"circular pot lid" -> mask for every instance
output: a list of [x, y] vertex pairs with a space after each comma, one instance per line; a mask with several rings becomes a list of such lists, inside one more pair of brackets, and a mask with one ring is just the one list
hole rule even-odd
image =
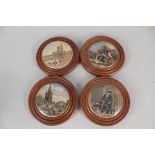
[[99, 77], [90, 81], [85, 87], [82, 94], [81, 95], [81, 105], [83, 109], [84, 112], [90, 120], [97, 124], [106, 126], [115, 124], [124, 118], [128, 112], [130, 104], [130, 99], [127, 91], [125, 87], [118, 81], [112, 78], [106, 77]]
[[122, 66], [125, 58], [123, 49], [119, 43], [115, 40], [109, 37], [105, 36], [97, 36], [87, 40], [83, 45], [81, 49], [80, 55], [81, 61], [86, 70], [93, 74], [101, 76], [106, 75], [110, 75], [119, 70]]
[[29, 108], [34, 117], [38, 119], [41, 122], [48, 125], [57, 125], [62, 123], [66, 121], [72, 114], [76, 108], [77, 102], [77, 95], [76, 91], [74, 87], [69, 81], [64, 78], [55, 76], [50, 76], [40, 80], [40, 81], [35, 84], [30, 93], [29, 98]]
[[47, 40], [43, 43], [41, 45], [38, 50], [36, 58], [38, 64], [41, 69], [50, 75], [64, 75], [70, 72], [74, 69], [77, 64], [79, 60], [79, 52], [78, 48], [75, 43], [71, 40], [67, 38], [63, 37], [55, 37]]

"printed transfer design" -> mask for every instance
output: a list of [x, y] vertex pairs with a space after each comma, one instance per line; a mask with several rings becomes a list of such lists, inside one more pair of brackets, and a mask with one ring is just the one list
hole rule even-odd
[[55, 117], [60, 115], [64, 113], [67, 109], [70, 103], [70, 99], [69, 94], [67, 90], [63, 85], [56, 83], [50, 83], [52, 84], [48, 84], [42, 87], [37, 94], [36, 99], [36, 106], [40, 113], [41, 113], [46, 116], [51, 117]]
[[93, 112], [96, 115], [100, 117], [110, 117], [114, 116], [119, 113], [122, 107], [123, 103], [123, 98], [121, 92], [115, 86], [108, 84], [106, 84], [102, 83], [104, 84], [99, 84], [92, 89], [89, 95], [89, 96], [88, 100], [90, 108]]
[[42, 54], [42, 59], [45, 64], [49, 67], [54, 69], [58, 69], [62, 68], [66, 66], [71, 62], [73, 55], [73, 51], [70, 45], [67, 43], [63, 41], [54, 41], [50, 43], [44, 47]]
[[90, 61], [94, 66], [102, 68], [112, 67], [116, 64], [118, 56], [118, 53], [116, 47], [114, 47], [111, 43], [102, 41], [98, 41], [94, 43], [89, 47], [88, 53], [88, 57]]

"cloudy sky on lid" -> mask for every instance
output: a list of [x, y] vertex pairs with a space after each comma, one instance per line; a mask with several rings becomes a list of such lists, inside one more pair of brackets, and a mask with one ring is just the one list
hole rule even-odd
[[69, 44], [63, 41], [54, 41], [45, 46], [45, 48], [43, 50], [43, 55], [49, 55], [53, 53], [55, 51], [57, 51], [57, 46], [60, 46], [62, 43], [64, 51], [68, 52], [66, 51], [72, 51], [72, 49]]
[[[53, 101], [57, 101], [55, 102], [60, 101], [65, 101], [66, 102], [69, 98], [69, 94], [67, 90], [63, 85], [56, 83], [51, 83], [51, 88], [53, 95]], [[48, 91], [50, 84], [48, 84], [46, 85], [40, 89], [38, 93], [36, 94], [41, 95], [44, 97], [45, 93]]]
[[94, 43], [90, 46], [89, 50], [91, 50], [93, 52], [97, 52], [97, 50], [99, 50], [102, 46], [106, 46], [105, 45], [111, 49], [115, 49], [115, 48], [111, 43], [102, 41], [99, 41]]

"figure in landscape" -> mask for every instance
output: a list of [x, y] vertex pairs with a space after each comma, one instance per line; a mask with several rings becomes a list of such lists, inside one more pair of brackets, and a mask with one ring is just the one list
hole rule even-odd
[[110, 91], [106, 91], [106, 92], [101, 99], [100, 103], [96, 103], [95, 102], [94, 107], [99, 107], [101, 113], [105, 112], [106, 114], [110, 114], [108, 113], [112, 114], [112, 92]]

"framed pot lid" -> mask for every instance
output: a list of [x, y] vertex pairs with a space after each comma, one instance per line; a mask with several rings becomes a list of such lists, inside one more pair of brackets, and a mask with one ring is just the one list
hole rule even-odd
[[78, 48], [75, 43], [71, 40], [67, 38], [61, 37], [55, 37], [50, 39], [49, 39], [42, 43], [38, 50], [36, 58], [38, 64], [41, 69], [50, 75], [64, 75], [68, 73], [74, 69], [77, 64], [79, 60], [79, 52]]
[[82, 94], [81, 95], [81, 105], [86, 116], [92, 121], [97, 124], [106, 126], [115, 124], [122, 120], [126, 115], [128, 112], [130, 105], [130, 99], [127, 91], [125, 87], [118, 81], [112, 78], [106, 77], [99, 77], [95, 79], [90, 81], [85, 87]]
[[125, 57], [123, 49], [119, 43], [115, 40], [109, 37], [105, 36], [95, 36], [95, 37], [88, 39], [83, 45], [81, 49], [80, 55], [81, 61], [86, 70], [93, 74], [101, 76], [106, 75], [110, 75], [119, 70], [122, 66], [124, 62]]
[[76, 108], [77, 102], [77, 95], [76, 91], [74, 87], [69, 81], [64, 78], [55, 76], [50, 76], [41, 80], [35, 84], [30, 93], [29, 98], [29, 108], [34, 117], [38, 119], [41, 122], [47, 125], [57, 125], [62, 123], [66, 121], [72, 114]]

